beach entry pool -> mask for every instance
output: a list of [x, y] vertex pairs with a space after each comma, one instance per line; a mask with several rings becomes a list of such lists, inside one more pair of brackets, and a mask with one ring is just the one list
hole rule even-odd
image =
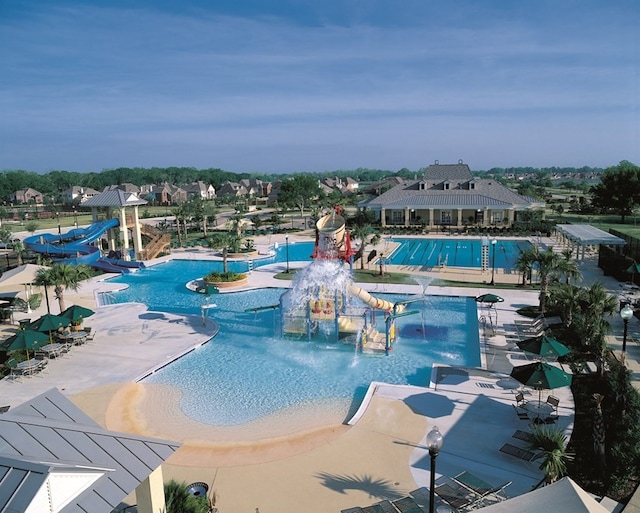
[[[359, 288], [352, 289], [347, 275], [349, 267], [330, 255], [344, 256], [349, 250], [332, 244], [336, 240], [328, 237], [329, 246], [322, 250], [313, 263], [300, 271], [301, 289], [270, 288], [208, 296], [217, 304], [208, 314], [219, 324], [219, 334], [209, 342], [145, 378], [144, 383], [168, 387], [178, 392], [181, 412], [189, 418], [206, 425], [220, 427], [255, 425], [263, 426], [265, 421], [281, 425], [290, 423], [292, 416], [330, 415], [341, 423], [356, 411], [372, 381], [381, 382], [424, 386], [429, 383], [432, 363], [441, 363], [458, 366], [480, 366], [480, 354], [476, 303], [473, 297], [432, 296], [427, 294], [427, 285], [417, 283], [423, 291], [419, 294], [361, 293]], [[152, 311], [200, 315], [203, 296], [188, 289], [185, 284], [223, 266], [220, 261], [172, 260], [111, 280], [129, 285], [123, 291], [109, 293], [110, 302], [142, 302]], [[366, 345], [359, 344], [364, 327], [353, 320], [362, 313], [379, 333], [387, 334], [390, 316], [395, 315], [393, 351], [387, 356], [384, 350], [365, 352]], [[315, 282], [312, 274], [325, 277], [328, 265], [338, 280], [332, 285], [322, 278]], [[357, 311], [358, 315], [335, 316], [336, 311], [345, 307]], [[313, 326], [311, 337], [307, 327], [293, 326], [300, 320], [300, 311], [304, 320]], [[325, 297], [333, 298], [331, 307], [315, 303]], [[309, 310], [318, 306], [323, 313], [315, 318]], [[347, 325], [336, 325], [336, 317], [346, 319]], [[336, 290], [348, 292], [337, 299]], [[400, 311], [395, 305], [404, 305]]]

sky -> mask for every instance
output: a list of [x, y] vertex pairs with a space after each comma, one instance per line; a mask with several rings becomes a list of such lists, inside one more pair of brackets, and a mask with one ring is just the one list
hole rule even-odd
[[432, 163], [467, 163], [473, 171], [495, 167], [612, 166], [626, 159], [640, 166], [640, 5], [637, 0], [455, 0], [179, 0], [0, 0], [0, 170], [97, 172], [118, 167], [182, 166], [254, 173], [290, 173], [355, 169], [418, 170]]

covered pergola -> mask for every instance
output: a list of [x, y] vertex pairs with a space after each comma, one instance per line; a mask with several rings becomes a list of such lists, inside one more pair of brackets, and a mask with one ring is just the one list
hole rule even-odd
[[602, 245], [621, 246], [626, 244], [625, 240], [590, 225], [576, 224], [557, 224], [556, 229], [558, 236], [562, 237], [564, 243], [568, 243], [571, 247], [575, 245], [577, 247], [576, 258], [584, 259], [585, 249], [586, 246], [597, 246]]

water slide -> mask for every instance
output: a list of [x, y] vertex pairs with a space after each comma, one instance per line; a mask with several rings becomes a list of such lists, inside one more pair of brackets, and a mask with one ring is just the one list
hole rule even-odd
[[130, 272], [132, 267], [139, 267], [140, 263], [115, 260], [101, 258], [100, 248], [90, 244], [100, 239], [105, 232], [120, 225], [118, 219], [114, 218], [109, 220], [99, 221], [94, 223], [85, 228], [75, 228], [64, 234], [57, 234], [47, 233], [28, 237], [24, 239], [25, 248], [51, 258], [54, 262], [65, 263], [75, 265], [84, 264], [106, 272], [122, 273]]

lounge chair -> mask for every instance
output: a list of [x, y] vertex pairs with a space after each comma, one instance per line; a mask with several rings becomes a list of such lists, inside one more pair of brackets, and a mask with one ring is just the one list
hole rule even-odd
[[412, 497], [405, 497], [400, 499], [399, 499], [392, 502], [393, 506], [401, 513], [423, 513], [422, 509], [415, 501]]
[[529, 450], [524, 448], [515, 446], [509, 443], [505, 443], [499, 450], [499, 451], [514, 457], [527, 461], [532, 461], [540, 457], [540, 454]]
[[[462, 509], [472, 504], [478, 499], [478, 495], [471, 490], [450, 478], [443, 477], [436, 481], [435, 492], [442, 500], [451, 506], [456, 509]], [[437, 484], [439, 480], [441, 484]]]
[[504, 489], [509, 486], [512, 482], [510, 481], [497, 486], [493, 486], [480, 478], [467, 471], [464, 471], [453, 478], [454, 480], [469, 488], [475, 492], [478, 496], [477, 500], [474, 501], [474, 505], [479, 503], [490, 497], [495, 503], [509, 498], [504, 493]]
[[374, 506], [379, 506], [380, 510], [384, 513], [397, 513], [397, 510], [389, 500], [384, 500], [375, 504]]
[[385, 513], [384, 509], [378, 504], [373, 504], [373, 505], [365, 507], [362, 508], [362, 512], [365, 513]]
[[531, 434], [528, 432], [520, 430], [516, 430], [512, 435], [513, 438], [524, 441], [528, 441], [531, 440]]

